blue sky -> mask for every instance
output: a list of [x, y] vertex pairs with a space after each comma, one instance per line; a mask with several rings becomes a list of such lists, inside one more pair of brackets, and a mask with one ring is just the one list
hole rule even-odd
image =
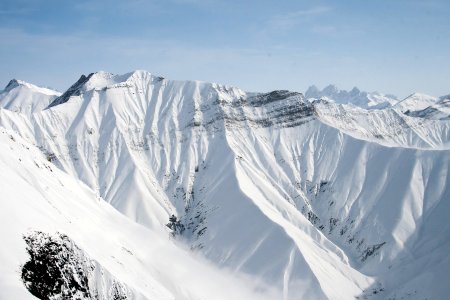
[[64, 90], [84, 74], [100, 70], [121, 74], [139, 68], [172, 79], [195, 79], [233, 85], [249, 91], [268, 91], [276, 89], [303, 91], [311, 84], [323, 87], [331, 82], [346, 90], [356, 86], [363, 90], [392, 93], [402, 98], [415, 91], [419, 91], [437, 96], [450, 93], [450, 0], [344, 0], [340, 1], [300, 0], [257, 1], [211, 0], [89, 0], [16, 0], [12, 1], [0, 0], [0, 85], [5, 86], [12, 77]]

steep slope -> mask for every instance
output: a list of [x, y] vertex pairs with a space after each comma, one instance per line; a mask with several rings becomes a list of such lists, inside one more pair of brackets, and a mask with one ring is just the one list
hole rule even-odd
[[19, 80], [13, 79], [8, 84], [3, 91], [0, 92], [0, 107], [13, 111], [28, 114], [43, 110], [59, 96], [62, 94], [47, 88], [39, 87], [29, 83]]
[[[356, 269], [365, 274], [376, 275], [377, 281], [369, 291], [380, 293], [380, 299], [395, 298], [415, 294], [412, 299], [439, 298], [446, 294], [447, 289], [444, 278], [448, 278], [449, 250], [446, 236], [450, 229], [444, 213], [449, 207], [449, 152], [382, 147], [374, 143], [358, 141], [322, 125], [309, 124], [303, 125], [301, 132], [291, 129], [276, 133], [259, 132], [259, 138], [252, 137], [254, 146], [243, 145], [239, 141], [251, 138], [246, 135], [237, 137], [234, 145], [240, 149], [242, 169], [246, 180], [254, 185], [246, 184], [248, 194], [265, 199], [277, 208], [271, 214], [278, 212], [298, 228], [298, 211], [302, 212], [328, 239], [341, 248]], [[255, 194], [255, 186], [262, 191], [262, 195]], [[305, 237], [299, 239], [299, 244], [305, 244]], [[302, 196], [307, 198], [309, 202], [302, 201]], [[267, 170], [262, 175], [260, 170]], [[403, 285], [403, 290], [398, 289]]]
[[397, 98], [392, 95], [386, 95], [376, 92], [370, 93], [361, 91], [355, 86], [351, 91], [341, 90], [333, 85], [329, 85], [322, 90], [319, 90], [315, 85], [309, 87], [305, 93], [306, 99], [323, 99], [335, 102], [339, 104], [349, 104], [366, 109], [381, 109], [385, 108], [390, 107], [398, 102]]
[[[46, 277], [45, 283], [41, 282], [40, 291], [48, 290], [55, 283], [54, 295], [61, 297], [61, 293], [70, 299], [233, 299], [280, 299], [280, 294], [263, 286], [256, 286], [251, 278], [245, 278], [236, 273], [232, 274], [224, 270], [219, 270], [175, 245], [168, 235], [149, 230], [130, 221], [99, 198], [89, 188], [52, 165], [38, 149], [0, 127], [0, 186], [2, 193], [0, 216], [4, 225], [0, 231], [2, 246], [0, 250], [0, 299], [36, 299], [25, 287], [38, 287], [41, 279], [33, 274], [42, 262]], [[58, 269], [63, 270], [65, 277], [55, 278]], [[30, 263], [27, 252], [34, 255], [35, 264]], [[55, 281], [71, 279], [59, 287]], [[22, 266], [26, 272], [22, 277], [27, 279], [22, 284], [21, 273]], [[78, 284], [89, 283], [83, 291]], [[86, 275], [86, 281], [80, 280]], [[39, 295], [34, 288], [35, 295]]]
[[356, 138], [390, 147], [396, 147], [420, 149], [450, 149], [450, 122], [444, 122], [431, 119], [418, 118], [401, 113], [396, 109], [370, 110], [366, 110], [356, 107], [331, 103], [324, 101], [319, 101], [314, 103], [315, 110], [319, 118], [322, 122]]
[[[38, 145], [57, 166], [84, 182], [122, 213], [153, 230], [164, 232], [164, 226], [172, 212], [180, 217], [185, 229], [180, 239], [218, 265], [255, 276], [263, 283], [283, 291], [283, 299], [349, 299], [355, 297], [402, 297], [418, 289], [412, 299], [442, 295], [446, 291], [444, 267], [448, 266], [448, 244], [439, 244], [450, 226], [440, 211], [448, 205], [449, 123], [440, 121], [421, 122], [391, 109], [370, 111], [322, 101], [310, 103], [299, 93], [280, 91], [264, 94], [248, 94], [239, 89], [210, 83], [171, 81], [140, 71], [119, 76], [101, 72], [83, 77], [62, 102], [62, 96], [46, 110], [31, 117], [0, 110], [0, 124]], [[414, 280], [419, 269], [436, 278], [418, 286]], [[424, 245], [428, 245], [428, 255], [423, 254]]]

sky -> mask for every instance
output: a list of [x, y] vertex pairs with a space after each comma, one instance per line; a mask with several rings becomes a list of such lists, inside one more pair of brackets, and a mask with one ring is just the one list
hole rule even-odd
[[335, 1], [307, 0], [239, 0], [63, 0], [0, 0], [0, 88], [14, 78], [64, 91], [82, 75], [101, 70], [119, 74], [140, 69], [171, 79], [200, 80], [237, 86], [247, 91], [265, 92], [277, 89], [286, 89], [303, 92], [312, 84], [321, 88], [333, 83], [344, 90], [357, 86], [362, 90], [396, 94], [400, 99], [416, 91], [438, 96], [450, 94], [450, 0], [350, 0]]

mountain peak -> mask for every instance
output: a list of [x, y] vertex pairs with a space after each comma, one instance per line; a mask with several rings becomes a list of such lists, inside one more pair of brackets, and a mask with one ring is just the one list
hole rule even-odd
[[319, 98], [320, 90], [315, 85], [311, 85], [306, 91], [305, 93], [305, 97], [306, 99], [313, 98]]
[[44, 109], [56, 98], [62, 94], [60, 92], [47, 88], [37, 86], [18, 79], [11, 79], [5, 88], [0, 94], [0, 107], [4, 109], [25, 114], [30, 114]]
[[9, 81], [4, 90], [4, 92], [9, 92], [14, 89], [18, 87], [22, 86], [39, 93], [49, 95], [55, 95], [59, 96], [61, 93], [55, 90], [48, 88], [35, 85], [22, 80], [17, 79], [13, 79]]
[[357, 95], [361, 93], [360, 89], [355, 86], [349, 93], [351, 94], [349, 95]]
[[404, 99], [395, 105], [395, 109], [396, 108], [403, 112], [408, 114], [410, 112], [422, 110], [436, 103], [439, 99], [439, 98], [422, 93], [416, 92], [415, 92]]
[[339, 92], [339, 89], [337, 88], [338, 87], [332, 84], [329, 84], [329, 85], [325, 87], [322, 91], [322, 92], [330, 95], [335, 94]]
[[426, 94], [418, 92], [415, 92], [403, 99], [400, 103], [410, 102], [425, 103], [433, 103], [437, 101], [438, 99], [438, 97], [433, 96]]
[[80, 77], [77, 82], [76, 82], [65, 92], [51, 103], [49, 104], [48, 108], [67, 102], [71, 96], [74, 96], [82, 94], [81, 93], [82, 88], [85, 83], [89, 81], [89, 79], [96, 73], [91, 73], [87, 76], [86, 77], [83, 73]]
[[4, 91], [9, 91], [19, 86], [24, 86], [28, 88], [39, 89], [48, 89], [46, 88], [40, 87], [22, 80], [17, 79], [13, 78], [15, 79], [11, 79], [4, 89]]
[[436, 97], [423, 93], [419, 92], [415, 92], [411, 94], [404, 99], [405, 100], [411, 98], [423, 99], [427, 99], [436, 98]]
[[16, 87], [20, 85], [20, 81], [16, 79], [11, 79], [13, 80], [10, 80], [8, 84], [6, 86], [4, 90], [5, 91], [9, 91]]
[[49, 106], [48, 108], [67, 102], [71, 96], [78, 96], [87, 91], [94, 90], [103, 90], [111, 87], [126, 86], [130, 86], [135, 85], [140, 82], [152, 81], [154, 79], [160, 80], [163, 77], [155, 77], [150, 72], [143, 70], [136, 70], [131, 72], [119, 75], [104, 71], [93, 72], [88, 75], [81, 75], [77, 82], [76, 82], [65, 92], [53, 102]]
[[94, 89], [103, 89], [118, 84], [129, 83], [131, 84], [141, 80], [147, 80], [152, 78], [153, 76], [150, 72], [142, 70], [136, 70], [131, 72], [120, 75], [104, 71], [100, 71], [92, 73], [87, 76], [83, 75], [80, 78], [77, 82], [79, 87], [83, 87], [83, 91]]

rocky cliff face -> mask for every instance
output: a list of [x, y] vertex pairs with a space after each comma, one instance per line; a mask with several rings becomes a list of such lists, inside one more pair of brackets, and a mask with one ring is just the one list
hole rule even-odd
[[35, 296], [40, 299], [104, 299], [123, 300], [130, 299], [131, 294], [124, 285], [117, 280], [97, 262], [90, 259], [67, 235], [59, 233], [52, 235], [41, 232], [30, 232], [24, 238], [30, 259], [23, 265], [21, 275], [24, 284], [29, 291]]

